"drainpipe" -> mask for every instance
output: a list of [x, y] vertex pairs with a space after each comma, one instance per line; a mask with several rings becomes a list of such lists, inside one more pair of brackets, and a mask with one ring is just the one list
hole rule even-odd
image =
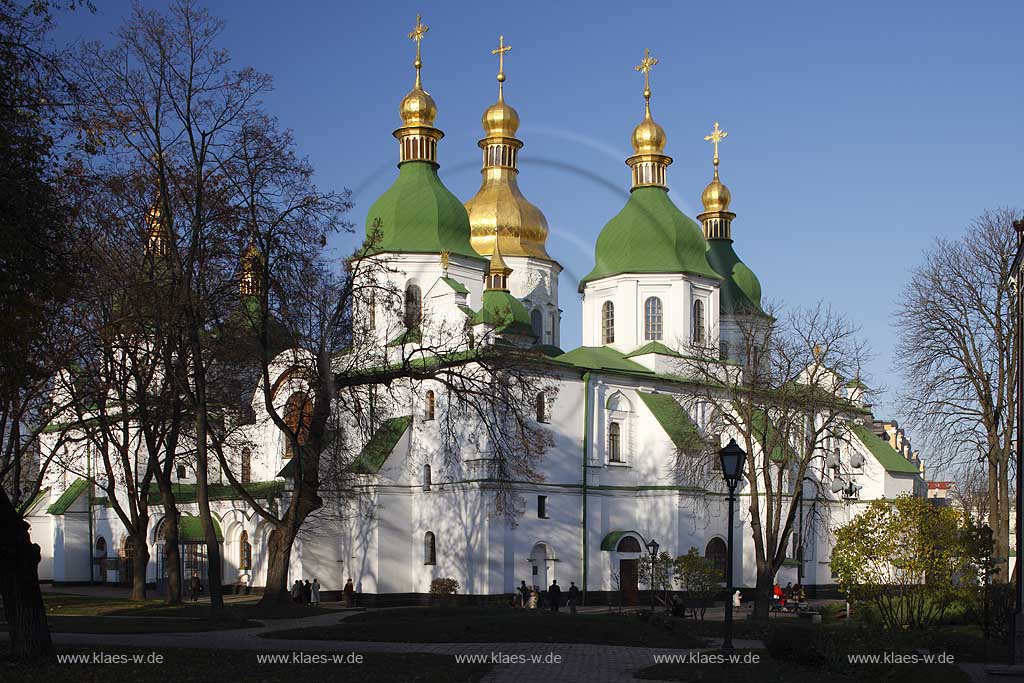
[[586, 599], [588, 587], [588, 517], [587, 496], [588, 474], [588, 453], [590, 438], [590, 412], [591, 404], [590, 385], [591, 373], [588, 371], [583, 374], [584, 402], [584, 411], [582, 457], [582, 604], [586, 606]]

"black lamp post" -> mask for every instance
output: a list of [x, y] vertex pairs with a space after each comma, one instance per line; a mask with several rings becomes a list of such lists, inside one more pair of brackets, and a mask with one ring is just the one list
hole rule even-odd
[[729, 490], [728, 501], [728, 519], [727, 542], [726, 575], [725, 633], [723, 644], [723, 651], [730, 654], [733, 650], [732, 633], [733, 601], [732, 595], [733, 573], [733, 544], [734, 510], [735, 492], [742, 474], [746, 453], [732, 438], [729, 443], [719, 451], [722, 473]]
[[651, 572], [650, 579], [651, 601], [652, 614], [655, 609], [655, 563], [660, 545], [652, 538], [649, 542], [646, 543], [646, 547], [651, 557]]

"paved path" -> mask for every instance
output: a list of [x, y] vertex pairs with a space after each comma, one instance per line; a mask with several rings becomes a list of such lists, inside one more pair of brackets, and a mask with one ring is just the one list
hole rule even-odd
[[[653, 664], [655, 654], [685, 653], [689, 650], [580, 644], [540, 643], [410, 643], [319, 640], [286, 640], [259, 636], [276, 631], [331, 625], [358, 612], [346, 611], [298, 618], [260, 620], [263, 626], [256, 628], [183, 633], [115, 634], [53, 633], [54, 642], [61, 645], [121, 646], [146, 649], [185, 648], [228, 650], [247, 650], [257, 652], [361, 652], [422, 653], [452, 656], [479, 655], [498, 659], [496, 667], [485, 680], [496, 683], [545, 680], [554, 682], [579, 681], [594, 683], [634, 681], [633, 672]], [[736, 648], [761, 648], [760, 641], [736, 640]]]

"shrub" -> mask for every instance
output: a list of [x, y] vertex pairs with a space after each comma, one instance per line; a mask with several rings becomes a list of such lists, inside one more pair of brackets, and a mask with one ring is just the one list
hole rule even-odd
[[460, 587], [458, 581], [452, 578], [436, 578], [431, 581], [429, 592], [432, 595], [444, 596], [457, 594]]

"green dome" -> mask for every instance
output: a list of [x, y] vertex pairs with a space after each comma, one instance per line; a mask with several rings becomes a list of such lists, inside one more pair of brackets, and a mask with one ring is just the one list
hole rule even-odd
[[680, 211], [669, 198], [665, 188], [651, 186], [635, 188], [625, 206], [602, 230], [598, 238], [595, 252], [596, 266], [581, 282], [581, 288], [587, 282], [622, 273], [689, 273], [715, 279], [720, 277], [705, 258], [706, 243], [699, 225]]
[[720, 287], [720, 312], [725, 315], [749, 313], [764, 313], [761, 304], [761, 285], [755, 274], [736, 255], [731, 240], [723, 239], [712, 239], [707, 242], [707, 260], [724, 279]]
[[366, 223], [366, 232], [368, 240], [378, 229], [382, 237], [369, 253], [392, 252], [423, 253], [439, 253], [443, 251], [482, 260], [469, 243], [470, 229], [467, 212], [462, 203], [441, 182], [435, 164], [419, 161], [400, 163], [398, 177], [390, 188], [374, 202], [369, 211]]
[[486, 290], [482, 296], [482, 307], [474, 316], [472, 320], [474, 324], [484, 323], [495, 326], [495, 332], [534, 336], [530, 315], [525, 306], [506, 290]]

